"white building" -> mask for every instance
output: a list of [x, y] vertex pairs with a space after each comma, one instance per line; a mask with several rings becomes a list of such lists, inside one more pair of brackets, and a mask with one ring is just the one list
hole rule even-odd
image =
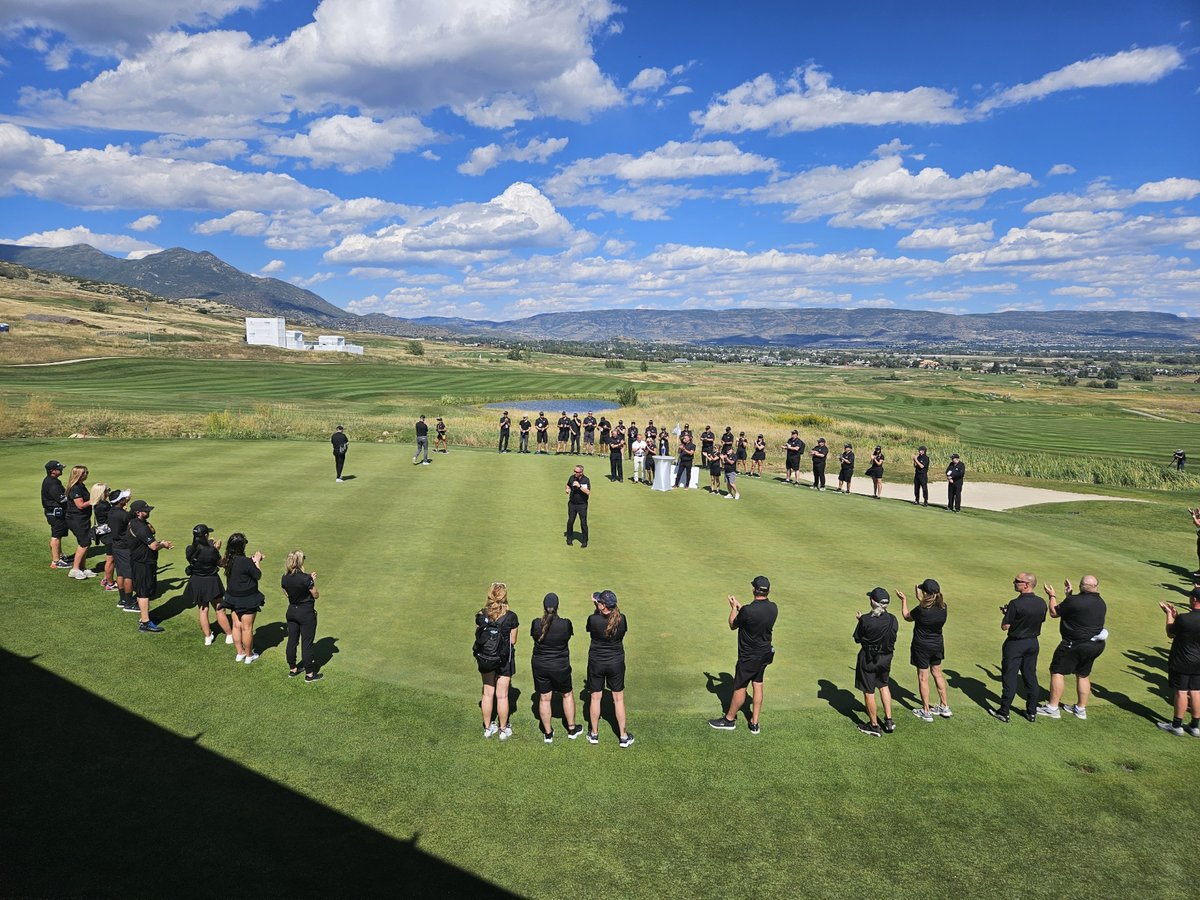
[[302, 331], [287, 329], [284, 317], [259, 318], [247, 317], [245, 321], [246, 327], [246, 343], [252, 345], [274, 346], [286, 349], [303, 351], [314, 350], [332, 352], [343, 352], [361, 355], [365, 351], [361, 345], [347, 343], [342, 335], [320, 335], [316, 343], [306, 342]]

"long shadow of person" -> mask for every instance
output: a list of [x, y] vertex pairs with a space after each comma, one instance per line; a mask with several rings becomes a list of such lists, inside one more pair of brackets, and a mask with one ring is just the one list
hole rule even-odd
[[[620, 737], [611, 691], [605, 690], [601, 695], [600, 718], [608, 725], [614, 736]], [[580, 692], [579, 699], [583, 713], [582, 717], [590, 731], [590, 703], [591, 695], [586, 688]]]
[[[722, 672], [717, 675], [707, 672], [703, 672], [706, 679], [706, 689], [717, 697], [720, 704], [720, 712], [725, 713], [731, 704], [734, 691], [733, 680], [733, 674], [726, 672]], [[745, 712], [749, 717], [752, 702], [748, 694], [740, 712]]]
[[[1109, 689], [1093, 681], [1092, 688], [1092, 695], [1119, 708], [1152, 722], [1162, 721], [1163, 716], [1152, 709], [1136, 701], [1125, 693]], [[1169, 709], [1168, 705], [1163, 709]]]
[[921, 707], [919, 696], [915, 694], [910, 690], [901, 685], [894, 678], [889, 680], [892, 697], [898, 704], [906, 709], [910, 710]]
[[[177, 616], [193, 606], [190, 591], [185, 590], [163, 601], [151, 611], [150, 616], [153, 621], [161, 623]], [[158, 582], [157, 598], [162, 598], [165, 594], [178, 589], [181, 579], [170, 579]]]
[[1184, 566], [1164, 561], [1156, 560], [1146, 560], [1147, 564], [1156, 567], [1166, 570], [1173, 573], [1183, 580], [1193, 583], [1194, 571]]
[[820, 679], [818, 685], [817, 698], [824, 700], [835, 710], [856, 724], [861, 724], [866, 721], [858, 712], [866, 710], [856, 694], [844, 688], [840, 688], [832, 682], [826, 679]]
[[261, 653], [278, 646], [285, 640], [287, 633], [287, 625], [283, 622], [277, 621], [255, 627], [253, 641], [255, 651]]
[[960, 692], [981, 708], [986, 710], [999, 703], [999, 697], [991, 693], [985, 683], [978, 679], [968, 677], [954, 670], [943, 669], [949, 688]]
[[314, 664], [318, 671], [332, 660], [333, 655], [340, 652], [336, 645], [338, 638], [327, 636], [321, 638], [314, 642], [312, 651]]

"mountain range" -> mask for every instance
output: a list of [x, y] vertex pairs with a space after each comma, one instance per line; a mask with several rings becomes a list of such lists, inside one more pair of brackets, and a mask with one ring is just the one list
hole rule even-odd
[[949, 351], [967, 347], [1000, 350], [1021, 347], [1174, 348], [1200, 349], [1200, 320], [1156, 312], [1102, 311], [1011, 312], [961, 315], [905, 309], [831, 309], [821, 308], [686, 310], [619, 309], [550, 313], [509, 321], [429, 317], [407, 319], [379, 314], [359, 316], [331, 304], [317, 294], [277, 279], [246, 274], [210, 253], [173, 248], [138, 259], [117, 259], [85, 244], [56, 248], [0, 244], [0, 260], [46, 271], [135, 287], [164, 298], [211, 300], [258, 314], [284, 316], [298, 324], [333, 326], [345, 331], [437, 338], [474, 337], [501, 340], [588, 342], [621, 341], [768, 347], [903, 347]]

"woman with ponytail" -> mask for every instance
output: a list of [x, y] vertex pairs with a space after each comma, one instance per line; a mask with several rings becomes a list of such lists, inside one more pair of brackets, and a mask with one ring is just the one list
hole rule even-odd
[[266, 601], [258, 586], [262, 575], [259, 565], [265, 556], [258, 550], [250, 557], [246, 556], [247, 538], [241, 532], [230, 535], [227, 541], [225, 554], [219, 565], [226, 570], [227, 586], [224, 605], [233, 613], [232, 631], [236, 653], [235, 662], [244, 662], [247, 666], [257, 660], [258, 656], [253, 649], [253, 632], [255, 617]]
[[231, 623], [221, 604], [224, 594], [224, 586], [219, 575], [221, 542], [210, 540], [209, 535], [213, 529], [203, 524], [194, 525], [192, 542], [184, 552], [188, 563], [187, 572], [189, 576], [188, 590], [191, 598], [198, 608], [198, 621], [203, 634], [205, 646], [211, 646], [216, 638], [209, 621], [209, 605], [214, 607], [218, 626], [225, 635], [227, 644], [233, 644]]
[[[491, 584], [485, 605], [475, 616], [476, 632], [474, 653], [482, 679], [481, 708], [485, 739], [497, 735], [502, 742], [511, 738], [509, 691], [512, 676], [515, 672], [515, 647], [519, 622], [517, 615], [509, 609], [507, 585], [497, 582]], [[494, 708], [498, 722], [492, 721]]]
[[[919, 691], [922, 707], [913, 711], [915, 716], [925, 722], [932, 722], [934, 714], [947, 718], [953, 716], [948, 704], [946, 683], [942, 670], [944, 654], [943, 628], [947, 620], [947, 607], [938, 582], [930, 577], [915, 587], [918, 605], [910, 611], [903, 591], [896, 591], [902, 604], [901, 609], [903, 619], [914, 623], [910, 657], [912, 665], [917, 668]], [[930, 708], [929, 676], [932, 672], [941, 705]]]
[[552, 702], [554, 692], [561, 695], [564, 719], [567, 724], [567, 737], [573, 740], [583, 732], [583, 726], [575, 724], [575, 709], [569, 651], [569, 642], [573, 634], [572, 621], [558, 616], [559, 598], [555, 593], [548, 593], [543, 600], [544, 614], [542, 618], [534, 620], [531, 627], [531, 636], [533, 640], [532, 663], [534, 689], [539, 697], [539, 714], [545, 744], [553, 743]]
[[595, 604], [595, 611], [587, 620], [587, 630], [591, 638], [588, 663], [587, 688], [590, 695], [588, 740], [592, 745], [599, 742], [599, 724], [602, 695], [606, 687], [611, 691], [619, 734], [619, 747], [626, 748], [634, 744], [634, 736], [626, 730], [626, 712], [624, 696], [625, 659], [623, 640], [628, 629], [626, 616], [619, 610], [616, 594], [609, 589], [593, 594], [592, 599]]

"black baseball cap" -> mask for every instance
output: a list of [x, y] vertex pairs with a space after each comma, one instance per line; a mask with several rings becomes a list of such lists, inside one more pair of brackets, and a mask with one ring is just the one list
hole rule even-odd
[[603, 590], [593, 594], [592, 600], [610, 609], [616, 608], [617, 604], [617, 598], [614, 592], [610, 590]]
[[754, 578], [751, 583], [752, 589], [759, 593], [764, 594], [768, 593], [770, 589], [770, 581], [765, 575], [759, 575]]
[[886, 606], [890, 601], [890, 596], [887, 590], [881, 587], [876, 587], [868, 592], [866, 596], [876, 603], [882, 606]]
[[194, 536], [201, 537], [205, 536], [214, 530], [205, 524], [198, 524], [193, 528], [192, 532]]
[[544, 609], [557, 609], [559, 605], [559, 599], [556, 593], [550, 592], [545, 595], [543, 602]]
[[951, 460], [952, 459], [956, 459], [960, 458], [960, 455], [956, 452], [950, 455]]
[[63, 464], [56, 460], [49, 460], [45, 465], [45, 469], [48, 471], [53, 469], [57, 469], [62, 470], [65, 468]]
[[927, 450], [926, 446], [925, 445], [921, 445], [918, 449], [923, 452]]
[[147, 503], [147, 501], [140, 499], [133, 501], [130, 507], [130, 510], [135, 513], [143, 511], [150, 512], [155, 508]]
[[940, 586], [938, 582], [931, 578], [926, 578], [918, 587], [926, 594], [936, 594], [941, 592]]

